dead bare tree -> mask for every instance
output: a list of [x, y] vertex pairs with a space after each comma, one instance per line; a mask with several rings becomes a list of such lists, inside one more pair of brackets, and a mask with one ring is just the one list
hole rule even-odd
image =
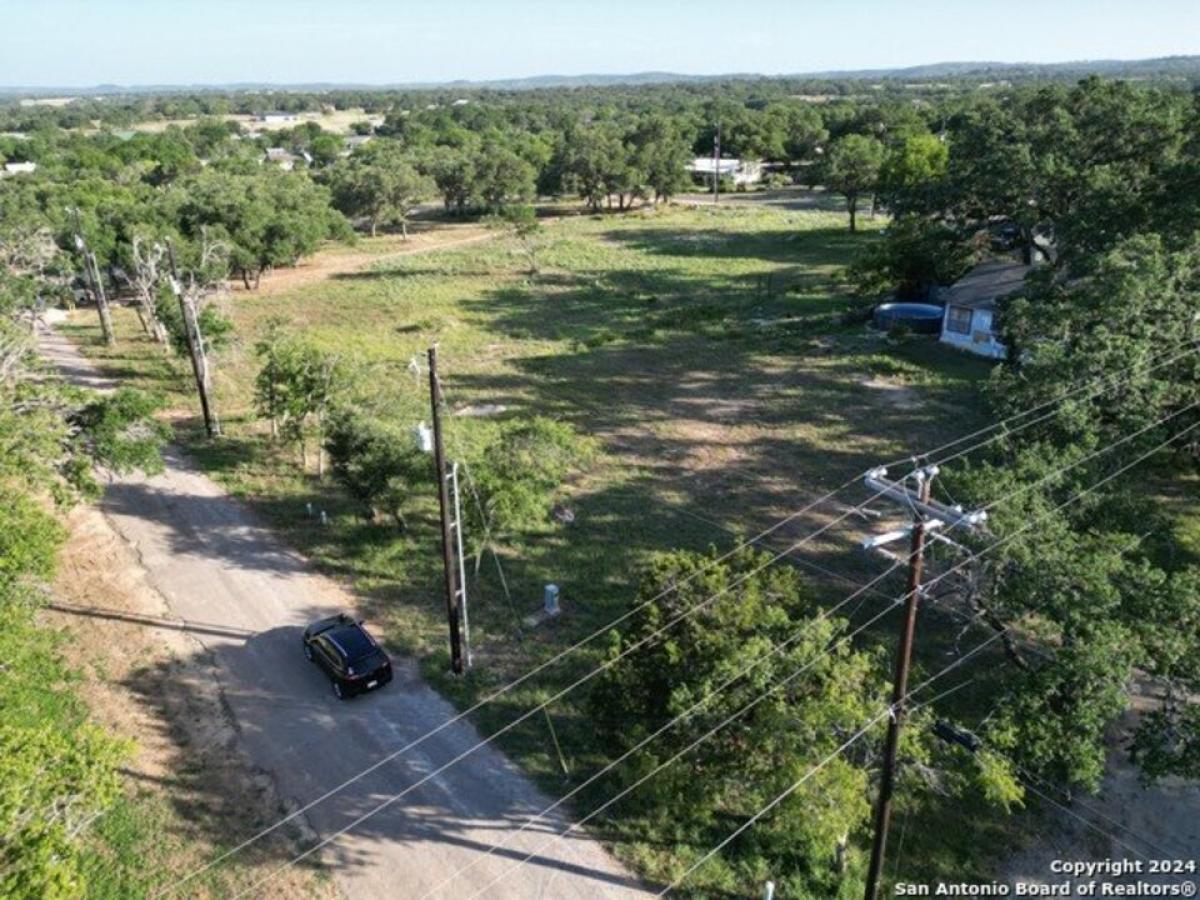
[[167, 243], [166, 252], [171, 271], [170, 288], [180, 304], [181, 322], [197, 388], [207, 434], [211, 437], [219, 436], [221, 432], [219, 419], [212, 398], [212, 378], [207, 346], [201, 327], [200, 316], [204, 302], [219, 290], [222, 282], [213, 278], [211, 273], [218, 271], [217, 260], [228, 253], [227, 247], [222, 242], [210, 240], [206, 232], [202, 236], [199, 264], [188, 271], [186, 278], [181, 278], [172, 245]]
[[24, 312], [28, 319], [29, 329], [32, 334], [41, 318], [46, 306], [47, 293], [53, 295], [60, 294], [70, 280], [54, 263], [61, 253], [52, 235], [48, 229], [25, 230], [8, 227], [0, 235], [0, 268], [14, 276], [31, 279], [34, 286], [33, 302]]
[[140, 236], [135, 236], [132, 241], [131, 249], [132, 273], [125, 273], [126, 283], [135, 291], [138, 303], [136, 309], [143, 331], [159, 343], [166, 344], [168, 339], [167, 331], [158, 314], [158, 291], [163, 279], [163, 269], [167, 254], [166, 246], [157, 242], [149, 243]]
[[0, 331], [0, 384], [6, 384], [15, 380], [22, 371], [30, 349], [28, 337], [15, 331], [11, 332]]

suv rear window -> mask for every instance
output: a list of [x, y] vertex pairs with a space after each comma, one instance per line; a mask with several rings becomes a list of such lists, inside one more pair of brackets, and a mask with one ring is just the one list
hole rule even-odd
[[385, 657], [379, 650], [374, 650], [365, 656], [353, 661], [350, 666], [354, 673], [361, 674], [369, 673], [381, 667], [386, 661]]

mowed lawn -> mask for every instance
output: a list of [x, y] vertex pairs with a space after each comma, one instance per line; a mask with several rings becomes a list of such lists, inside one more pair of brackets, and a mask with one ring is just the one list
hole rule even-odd
[[[71, 330], [93, 356], [133, 383], [168, 392], [180, 411], [180, 438], [213, 476], [253, 504], [326, 572], [349, 580], [394, 647], [420, 656], [430, 677], [460, 704], [489, 692], [629, 609], [640, 562], [659, 550], [732, 546], [731, 532], [754, 533], [875, 464], [904, 459], [987, 424], [978, 389], [990, 366], [924, 338], [890, 339], [845, 316], [855, 304], [840, 279], [844, 265], [876, 236], [870, 220], [858, 236], [847, 233], [844, 214], [813, 211], [671, 208], [619, 216], [569, 216], [548, 220], [535, 248], [536, 275], [520, 243], [504, 234], [464, 247], [394, 258], [285, 290], [233, 294], [220, 302], [235, 323], [235, 342], [218, 357], [218, 393], [227, 436], [209, 443], [200, 436], [182, 362], [163, 360], [126, 310], [117, 318], [123, 341], [112, 351], [99, 346], [92, 310], [76, 313]], [[299, 471], [296, 451], [273, 446], [252, 410], [253, 344], [275, 318], [354, 365], [371, 406], [406, 426], [429, 418], [424, 351], [438, 343], [448, 403], [456, 410], [495, 403], [510, 417], [552, 416], [596, 440], [599, 459], [562, 492], [574, 521], [496, 540], [508, 592], [489, 556], [469, 579], [476, 669], [466, 680], [449, 679], [433, 487], [415, 500], [407, 531], [367, 522], [333, 482]], [[556, 795], [606, 761], [585, 718], [581, 689], [504, 735], [504, 747]], [[877, 524], [852, 516], [794, 554], [833, 603], [882, 568], [855, 543]], [[591, 669], [608, 644], [600, 638], [483, 709], [477, 718], [485, 733], [499, 727]], [[867, 496], [856, 485], [777, 532], [763, 546], [775, 552]], [[448, 425], [451, 455], [469, 456], [496, 420], [455, 415]], [[604, 829], [624, 854], [655, 870], [658, 857], [619, 816]], [[542, 586], [559, 584], [564, 614], [551, 624], [530, 628], [522, 620], [540, 607]], [[965, 840], [926, 847], [921, 865], [950, 871], [963, 860]], [[928, 658], [939, 667], [954, 629], [948, 625]], [[325, 528], [305, 512], [309, 503], [330, 516]]]

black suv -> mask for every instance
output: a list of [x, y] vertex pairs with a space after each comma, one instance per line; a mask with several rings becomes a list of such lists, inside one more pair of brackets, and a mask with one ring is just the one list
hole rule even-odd
[[378, 688], [392, 680], [393, 674], [389, 657], [364, 628], [360, 622], [345, 614], [340, 614], [316, 622], [306, 628], [303, 637], [303, 648], [306, 657], [320, 666], [330, 677], [335, 695], [343, 699]]

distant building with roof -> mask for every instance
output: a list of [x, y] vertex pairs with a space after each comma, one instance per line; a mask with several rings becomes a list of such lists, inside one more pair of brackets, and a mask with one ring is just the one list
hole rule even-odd
[[986, 261], [976, 266], [951, 286], [938, 292], [937, 299], [944, 304], [941, 341], [969, 352], [995, 359], [1004, 359], [1008, 349], [999, 339], [996, 329], [996, 313], [998, 302], [1021, 289], [1032, 266], [1005, 257]]
[[292, 171], [301, 158], [285, 148], [276, 147], [266, 149], [264, 158], [266, 162], [271, 163], [286, 171]]
[[713, 157], [695, 157], [687, 167], [693, 178], [711, 185], [715, 170], [719, 178], [731, 180], [735, 185], [753, 184], [761, 180], [763, 169], [761, 162], [753, 160], [743, 160], [735, 158], [723, 158], [714, 161]]
[[6, 162], [3, 168], [4, 175], [8, 176], [22, 174], [31, 174], [35, 172], [38, 165], [34, 162]]
[[267, 125], [276, 125], [289, 124], [298, 121], [297, 113], [278, 112], [267, 112], [262, 114], [257, 117], [257, 121]]

